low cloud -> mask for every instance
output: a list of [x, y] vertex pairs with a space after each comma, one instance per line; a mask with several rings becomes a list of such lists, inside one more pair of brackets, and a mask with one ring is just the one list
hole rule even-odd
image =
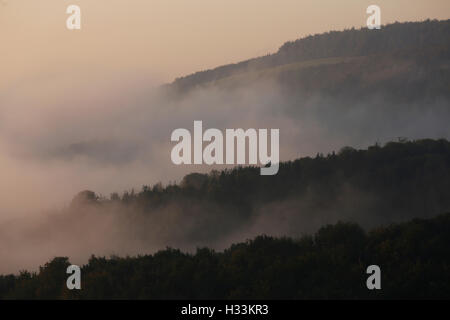
[[[152, 218], [130, 224], [130, 220], [124, 220], [124, 212], [131, 216], [129, 210], [117, 207], [87, 215], [75, 215], [73, 219], [60, 219], [56, 212], [68, 206], [73, 196], [81, 190], [89, 189], [103, 195], [162, 182], [180, 181], [185, 174], [195, 171], [204, 172], [225, 167], [193, 166], [175, 166], [170, 159], [170, 151], [174, 144], [170, 142], [171, 132], [178, 127], [192, 130], [194, 120], [202, 120], [205, 128], [280, 128], [280, 161], [339, 150], [343, 146], [363, 147], [403, 137], [413, 138], [450, 138], [448, 101], [437, 99], [426, 104], [420, 101], [407, 105], [395, 104], [377, 96], [357, 101], [316, 94], [306, 97], [299, 94], [286, 94], [276, 81], [268, 80], [251, 83], [235, 90], [216, 87], [199, 88], [178, 97], [141, 80], [151, 78], [145, 75], [134, 78], [130, 74], [125, 82], [117, 78], [108, 81], [99, 76], [82, 80], [56, 76], [36, 75], [33, 79], [14, 88], [0, 91], [0, 165], [2, 169], [2, 178], [0, 182], [0, 207], [2, 272], [9, 272], [42, 264], [54, 255], [69, 255], [80, 261], [92, 254], [136, 254], [163, 248], [167, 245], [190, 248], [210, 244], [219, 247], [262, 233], [291, 234], [292, 219], [307, 219], [293, 214], [289, 208], [294, 203], [297, 209], [307, 205], [308, 201], [295, 199], [276, 205], [285, 215], [275, 218], [267, 214], [271, 207], [261, 208], [258, 218], [241, 230], [236, 224], [236, 232], [216, 239], [208, 231], [208, 223], [223, 223], [223, 221], [210, 221], [201, 213], [210, 210], [225, 210], [208, 203], [192, 211], [206, 218], [204, 228], [190, 228], [187, 224], [201, 221], [198, 217], [190, 219], [178, 217], [188, 214], [180, 208], [168, 207], [154, 213]], [[324, 213], [320, 221], [310, 220], [300, 232], [309, 232], [326, 222], [333, 222], [338, 218]], [[193, 230], [199, 238], [186, 241]], [[170, 221], [181, 221], [186, 225], [173, 225]]]

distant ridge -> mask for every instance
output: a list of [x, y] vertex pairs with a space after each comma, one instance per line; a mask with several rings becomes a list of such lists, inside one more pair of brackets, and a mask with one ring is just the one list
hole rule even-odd
[[448, 45], [450, 41], [450, 19], [446, 20], [428, 20], [420, 22], [413, 22], [395, 23], [384, 26], [379, 30], [370, 30], [366, 28], [354, 29], [354, 28], [342, 31], [332, 31], [305, 37], [294, 41], [289, 41], [283, 44], [276, 53], [231, 64], [220, 66], [216, 68], [199, 72], [178, 78], [171, 85], [179, 89], [188, 89], [195, 86], [245, 72], [264, 69], [302, 61], [335, 57], [349, 57], [364, 56], [372, 54], [393, 52], [397, 50], [414, 49], [422, 50], [430, 46]]

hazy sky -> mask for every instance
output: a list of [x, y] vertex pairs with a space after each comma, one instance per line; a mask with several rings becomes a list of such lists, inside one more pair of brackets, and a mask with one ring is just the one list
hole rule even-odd
[[[244, 127], [282, 127], [286, 136], [303, 138], [302, 150], [289, 153], [281, 149], [282, 160], [349, 144], [357, 146], [359, 141], [347, 140], [323, 130], [312, 115], [299, 132], [292, 119], [272, 115], [269, 111], [278, 105], [280, 98], [275, 91], [262, 95], [255, 89], [233, 99], [219, 93], [203, 92], [184, 103], [184, 113], [151, 98], [150, 87], [189, 73], [274, 52], [285, 42], [310, 34], [365, 25], [367, 5], [378, 4], [382, 9], [382, 24], [395, 21], [415, 21], [430, 18], [449, 19], [450, 5], [449, 0], [339, 0], [54, 0], [0, 0], [0, 217], [9, 216], [20, 207], [25, 210], [67, 203], [77, 191], [89, 189], [106, 194], [154, 183], [162, 179], [180, 179], [189, 168], [177, 169], [170, 165], [170, 134], [173, 129], [192, 125], [195, 116], [209, 119], [205, 126], [221, 128]], [[82, 12], [82, 30], [72, 32], [66, 28], [66, 8], [72, 4], [80, 5]], [[73, 156], [70, 151], [79, 148], [87, 152], [88, 159]], [[433, 115], [431, 128], [440, 128], [434, 119], [447, 119]], [[239, 113], [228, 112], [233, 103], [238, 106]], [[257, 112], [266, 118], [254, 119]], [[428, 136], [410, 134], [402, 132], [403, 136]], [[370, 136], [369, 143], [376, 141]]]
[[[11, 85], [44, 70], [48, 72], [52, 69], [81, 72], [85, 69], [92, 73], [94, 68], [102, 74], [122, 77], [122, 72], [135, 73], [159, 81], [170, 81], [175, 77], [208, 68], [257, 56], [276, 51], [283, 42], [296, 39], [305, 35], [354, 26], [359, 27], [365, 24], [367, 16], [365, 11], [368, 5], [376, 4], [381, 7], [383, 24], [395, 21], [415, 21], [429, 18], [448, 19], [450, 11], [450, 1], [446, 0], [294, 0], [98, 0], [0, 0], [0, 39], [1, 43], [0, 58], [0, 86]], [[68, 16], [65, 12], [69, 4], [78, 4], [82, 10], [82, 31], [70, 31], [66, 29], [65, 22]]]

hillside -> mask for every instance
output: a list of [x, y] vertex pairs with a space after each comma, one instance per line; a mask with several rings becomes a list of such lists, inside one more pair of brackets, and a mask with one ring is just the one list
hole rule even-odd
[[196, 73], [176, 79], [170, 87], [181, 93], [193, 88], [211, 85], [238, 86], [263, 78], [269, 78], [281, 81], [282, 86], [286, 86], [295, 91], [325, 90], [337, 92], [343, 90], [357, 90], [351, 86], [357, 84], [368, 87], [366, 91], [383, 88], [392, 89], [390, 85], [394, 84], [397, 88], [401, 87], [402, 92], [395, 95], [401, 97], [404, 91], [416, 92], [424, 83], [427, 87], [420, 91], [428, 95], [448, 95], [448, 80], [450, 37], [450, 20], [440, 21], [426, 21], [420, 22], [396, 23], [384, 26], [379, 30], [369, 30], [365, 28], [330, 32], [316, 35], [285, 43], [276, 53], [261, 57]]
[[[0, 225], [0, 242], [5, 245], [14, 241], [16, 234], [22, 234], [24, 241], [29, 239], [30, 245], [59, 244], [64, 248], [72, 248], [76, 244], [75, 255], [88, 249], [89, 253], [102, 253], [102, 243], [106, 243], [118, 254], [131, 254], [135, 252], [152, 251], [170, 246], [186, 250], [193, 250], [198, 246], [224, 248], [235, 242], [263, 234], [296, 237], [306, 233], [314, 233], [323, 225], [343, 220], [357, 223], [366, 229], [414, 218], [429, 218], [444, 212], [450, 212], [450, 143], [446, 140], [420, 140], [416, 141], [391, 142], [383, 146], [376, 145], [360, 150], [347, 147], [338, 152], [281, 163], [278, 174], [273, 176], [260, 176], [258, 167], [242, 167], [205, 174], [195, 173], [185, 176], [180, 184], [144, 186], [140, 192], [130, 191], [105, 197], [95, 195], [93, 191], [85, 191], [76, 196], [69, 207], [52, 213], [44, 220], [24, 228], [10, 224]], [[102, 241], [97, 241], [100, 232]]]
[[[169, 248], [151, 255], [123, 258], [113, 257], [108, 259], [94, 256], [82, 268], [82, 290], [68, 291], [65, 286], [66, 268], [70, 263], [66, 257], [56, 258], [41, 267], [38, 273], [23, 272], [19, 275], [0, 276], [0, 299], [205, 299], [402, 299], [433, 298], [450, 299], [450, 276], [448, 270], [450, 262], [450, 213], [429, 220], [417, 219], [406, 223], [376, 228], [367, 233], [355, 224], [345, 223], [323, 226], [315, 235], [292, 239], [261, 236], [243, 243], [237, 243], [220, 253], [207, 248], [198, 249], [193, 255]], [[381, 267], [381, 290], [369, 291], [366, 287], [366, 267], [375, 263]]]
[[356, 222], [367, 228], [383, 224], [419, 217], [431, 217], [442, 212], [450, 211], [450, 142], [443, 140], [394, 141], [383, 146], [375, 145], [363, 150], [357, 150], [350, 147], [342, 148], [339, 152], [326, 155], [319, 154], [313, 158], [307, 157], [292, 161], [281, 163], [278, 174], [273, 176], [260, 176], [257, 167], [238, 167], [232, 170], [214, 171], [207, 175], [193, 174], [185, 176], [180, 185], [144, 187], [140, 193], [125, 193], [120, 197], [116, 195], [114, 200], [105, 200], [102, 204], [107, 206], [112, 201], [118, 201], [124, 206], [136, 209], [149, 218], [155, 214], [160, 224], [168, 218], [157, 213], [169, 208], [177, 213], [167, 220], [167, 229], [170, 222], [182, 226], [191, 226], [179, 230], [177, 236], [188, 241], [211, 243], [233, 234], [242, 232], [242, 237], [248, 236], [249, 229], [256, 233], [267, 233], [296, 236], [304, 232], [313, 232], [324, 224], [344, 219]]

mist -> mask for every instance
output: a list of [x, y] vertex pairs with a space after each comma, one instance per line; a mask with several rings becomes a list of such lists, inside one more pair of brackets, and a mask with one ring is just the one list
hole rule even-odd
[[[450, 138], [448, 101], [444, 98], [405, 104], [391, 102], [376, 95], [357, 101], [316, 94], [305, 96], [301, 94], [288, 94], [275, 79], [264, 79], [233, 89], [216, 86], [201, 87], [180, 95], [162, 87], [148, 74], [119, 74], [106, 78], [98, 74], [88, 78], [54, 74], [41, 74], [0, 93], [0, 165], [2, 169], [0, 184], [0, 252], [2, 273], [35, 268], [54, 256], [69, 256], [74, 262], [84, 263], [90, 255], [131, 255], [147, 253], [170, 246], [191, 250], [198, 246], [224, 247], [235, 241], [241, 241], [261, 233], [280, 235], [295, 235], [316, 230], [322, 223], [330, 223], [342, 218], [353, 219], [354, 210], [309, 216], [293, 214], [289, 207], [309, 207], [308, 199], [290, 199], [258, 210], [257, 217], [242, 226], [238, 220], [228, 219], [230, 233], [218, 234], [212, 226], [225, 222], [209, 212], [224, 212], [228, 209], [208, 202], [189, 209], [176, 205], [159, 209], [150, 216], [141, 217], [137, 212], [116, 204], [103, 209], [92, 207], [73, 209], [70, 204], [74, 194], [87, 189], [107, 197], [113, 192], [138, 190], [144, 185], [179, 183], [184, 175], [193, 172], [207, 172], [227, 166], [173, 165], [169, 154], [174, 144], [170, 140], [171, 132], [179, 127], [192, 130], [194, 120], [202, 120], [205, 128], [257, 128], [280, 128], [280, 161], [340, 150], [344, 145], [359, 148], [402, 138]], [[366, 199], [360, 207], [368, 209], [376, 201], [369, 195], [359, 194], [350, 188], [342, 192], [350, 204], [356, 199]]]
[[[112, 200], [104, 204], [74, 204], [72, 200], [81, 190], [92, 190], [102, 199], [109, 199], [111, 194], [138, 191], [144, 186], [171, 185], [182, 182], [185, 174], [225, 169], [231, 166], [175, 165], [171, 162], [171, 133], [178, 128], [193, 129], [194, 120], [201, 120], [205, 129], [280, 129], [280, 162], [337, 151], [346, 146], [362, 148], [399, 139], [450, 138], [448, 82], [448, 52], [432, 45], [448, 43], [442, 28], [447, 22], [418, 23], [414, 30], [427, 30], [424, 36], [408, 37], [416, 47], [399, 54], [380, 51], [384, 47], [361, 38], [357, 49], [374, 47], [379, 56], [354, 57], [369, 52], [361, 51], [342, 53], [339, 41], [331, 41], [331, 51], [326, 50], [325, 42], [309, 47], [311, 64], [302, 58], [302, 48], [256, 59], [246, 67], [229, 68], [241, 73], [237, 75], [219, 68], [209, 76], [187, 77], [181, 83], [188, 84], [189, 90], [178, 90], [176, 81], [170, 85], [163, 84], [179, 75], [275, 51], [283, 41], [319, 32], [358, 26], [366, 22], [366, 4], [339, 6], [333, 3], [319, 7], [312, 1], [291, 2], [275, 13], [271, 1], [258, 2], [260, 15], [254, 15], [254, 4], [237, 2], [228, 4], [177, 1], [175, 6], [166, 1], [136, 2], [79, 0], [83, 18], [81, 31], [71, 32], [65, 26], [67, 3], [55, 1], [0, 1], [0, 36], [2, 43], [0, 60], [0, 273], [33, 270], [55, 256], [69, 256], [73, 263], [85, 263], [90, 255], [132, 255], [148, 253], [170, 246], [190, 251], [201, 245], [219, 249], [262, 233], [293, 236], [313, 232], [322, 225], [342, 219], [355, 221], [366, 227], [403, 219], [402, 212], [391, 219], [370, 214], [385, 209], [381, 197], [349, 185], [341, 186], [334, 202], [318, 198], [316, 189], [297, 197], [291, 196], [272, 203], [252, 202], [251, 217], [243, 221], [234, 207], [209, 201], [197, 202], [184, 199], [147, 211]], [[422, 1], [415, 1], [414, 5], [398, 6], [385, 15], [386, 21], [423, 19], [429, 17], [447, 18], [448, 0], [431, 7]], [[410, 33], [407, 24], [391, 37], [383, 36], [388, 47]], [[325, 7], [330, 10], [323, 16]]]

